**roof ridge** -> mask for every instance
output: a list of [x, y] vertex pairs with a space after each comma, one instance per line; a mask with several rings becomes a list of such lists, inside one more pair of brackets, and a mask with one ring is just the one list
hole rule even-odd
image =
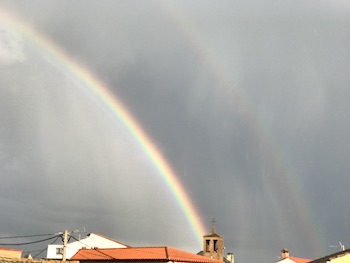
[[89, 235], [94, 234], [92, 235], [96, 235], [98, 236], [109, 240], [120, 244], [123, 245], [127, 246], [125, 247], [130, 247], [130, 246], [124, 243], [109, 237], [99, 234], [94, 233], [90, 233]]
[[141, 247], [119, 248], [98, 248], [91, 250], [86, 250], [80, 249], [72, 258], [72, 260], [90, 261], [97, 260], [101, 260], [124, 261], [122, 260], [137, 262], [135, 261], [148, 262], [155, 262], [159, 261], [174, 262], [181, 263], [179, 262], [198, 263], [222, 263], [222, 261], [217, 260], [204, 257], [190, 252], [175, 248], [167, 246], [153, 246], [149, 247]]

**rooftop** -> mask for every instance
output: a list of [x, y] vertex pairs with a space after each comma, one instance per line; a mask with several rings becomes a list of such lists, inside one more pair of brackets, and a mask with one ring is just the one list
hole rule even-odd
[[311, 261], [311, 259], [301, 258], [293, 257], [289, 257], [289, 259], [290, 259], [297, 263], [306, 263]]
[[317, 259], [310, 261], [310, 263], [321, 263], [329, 261], [332, 259], [333, 259], [346, 255], [350, 253], [350, 249], [348, 249], [346, 250], [337, 252], [327, 256]]
[[174, 248], [164, 246], [166, 247], [131, 247], [125, 248], [103, 249], [81, 249], [70, 259], [74, 260], [85, 261], [95, 260], [101, 261], [105, 260], [112, 261], [162, 261], [169, 262], [167, 261], [180, 262], [203, 263], [222, 263], [222, 261], [217, 260], [194, 254]]

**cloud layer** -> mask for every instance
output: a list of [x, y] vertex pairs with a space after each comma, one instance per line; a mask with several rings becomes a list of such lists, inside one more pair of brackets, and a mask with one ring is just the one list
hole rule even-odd
[[[151, 138], [174, 169], [209, 231], [212, 217], [217, 218], [217, 231], [225, 237], [226, 252], [233, 252], [237, 261], [246, 262], [252, 260], [276, 261], [282, 247], [289, 248], [293, 256], [316, 258], [335, 251], [328, 247], [341, 241], [346, 246], [349, 213], [346, 209], [349, 160], [348, 116], [350, 93], [347, 87], [349, 80], [349, 6], [341, 1], [320, 1], [316, 4], [302, 1], [269, 2], [224, 1], [218, 5], [205, 1], [168, 1], [164, 2], [96, 1], [47, 1], [39, 6], [23, 2], [0, 1], [2, 9], [13, 13], [61, 47], [75, 59], [95, 73], [126, 106]], [[0, 76], [0, 162], [1, 166], [0, 207], [6, 212], [1, 221], [2, 236], [61, 231], [66, 228], [86, 228], [90, 231], [110, 236], [130, 245], [169, 245], [195, 252], [201, 250], [181, 210], [155, 169], [123, 126], [98, 103], [83, 92], [86, 87], [66, 71], [47, 59], [46, 53], [9, 27], [0, 29], [0, 65], [3, 72]]]

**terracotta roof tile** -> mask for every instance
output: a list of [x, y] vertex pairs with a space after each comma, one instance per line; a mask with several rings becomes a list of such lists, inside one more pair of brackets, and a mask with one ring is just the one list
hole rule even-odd
[[74, 260], [87, 261], [92, 260], [125, 261], [168, 261], [181, 262], [204, 263], [222, 263], [222, 261], [212, 259], [170, 247], [131, 247], [127, 248], [101, 249], [81, 249], [70, 259]]

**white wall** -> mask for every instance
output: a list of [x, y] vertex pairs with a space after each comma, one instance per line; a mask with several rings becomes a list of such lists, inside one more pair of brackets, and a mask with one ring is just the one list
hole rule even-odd
[[[126, 245], [121, 243], [103, 236], [91, 233], [89, 236], [79, 241], [72, 242], [67, 244], [66, 253], [66, 258], [69, 259], [78, 252], [78, 250], [84, 247], [89, 249], [90, 248], [124, 248], [128, 246]], [[62, 249], [63, 251], [63, 243], [62, 245], [52, 244], [53, 245], [48, 245], [47, 252], [47, 259], [62, 259], [63, 255], [57, 253], [57, 249]]]

